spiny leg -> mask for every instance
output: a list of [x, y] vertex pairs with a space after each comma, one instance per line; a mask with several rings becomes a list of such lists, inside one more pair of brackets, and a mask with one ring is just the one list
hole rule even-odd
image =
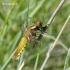
[[29, 41], [32, 42], [39, 42], [36, 38], [36, 37], [31, 36], [33, 35], [29, 35]]

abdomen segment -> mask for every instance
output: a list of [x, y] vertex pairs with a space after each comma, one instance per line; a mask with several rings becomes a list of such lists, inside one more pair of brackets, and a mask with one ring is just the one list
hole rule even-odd
[[20, 42], [16, 51], [13, 57], [12, 58], [12, 59], [16, 59], [22, 52], [26, 46], [28, 42], [28, 41], [27, 37], [23, 37]]

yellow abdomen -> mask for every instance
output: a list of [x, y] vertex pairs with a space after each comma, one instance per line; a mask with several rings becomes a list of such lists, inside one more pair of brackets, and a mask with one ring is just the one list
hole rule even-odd
[[23, 37], [20, 42], [16, 51], [13, 57], [11, 58], [13, 59], [17, 58], [19, 56], [26, 46], [28, 42], [28, 41], [27, 37]]

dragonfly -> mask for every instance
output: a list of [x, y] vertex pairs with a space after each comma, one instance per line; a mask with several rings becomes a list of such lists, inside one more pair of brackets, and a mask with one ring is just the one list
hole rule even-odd
[[20, 43], [19, 43], [15, 53], [12, 58], [12, 59], [16, 59], [19, 55], [20, 57], [20, 55], [26, 46], [29, 42], [32, 42], [39, 41], [35, 38], [38, 33], [38, 32], [42, 30], [42, 21], [40, 20], [35, 21], [32, 25], [26, 27], [26, 28], [23, 33], [24, 33], [24, 34], [21, 40], [20, 39]]

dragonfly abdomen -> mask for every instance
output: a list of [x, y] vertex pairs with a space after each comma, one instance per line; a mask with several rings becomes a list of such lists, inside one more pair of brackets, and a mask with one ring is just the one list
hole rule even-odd
[[23, 37], [20, 42], [16, 51], [13, 57], [13, 59], [17, 58], [19, 56], [26, 46], [28, 42], [28, 38], [27, 37]]

